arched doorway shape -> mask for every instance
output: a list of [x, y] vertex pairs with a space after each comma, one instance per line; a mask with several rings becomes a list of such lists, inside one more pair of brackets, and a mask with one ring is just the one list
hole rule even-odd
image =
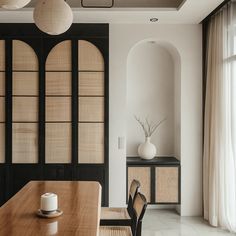
[[155, 121], [159, 120], [166, 116], [166, 121], [153, 137], [153, 142], [157, 147], [157, 155], [173, 155], [180, 159], [181, 147], [181, 63], [180, 55], [176, 48], [170, 43], [153, 39], [146, 39], [133, 46], [128, 55], [127, 64], [127, 148], [127, 156], [137, 155], [137, 147], [144, 138], [142, 131], [135, 120], [133, 115], [136, 115], [144, 119], [147, 117]]

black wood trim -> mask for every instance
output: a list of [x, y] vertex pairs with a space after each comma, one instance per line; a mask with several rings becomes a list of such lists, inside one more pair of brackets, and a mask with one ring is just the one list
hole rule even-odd
[[10, 166], [12, 162], [12, 41], [10, 40], [5, 40], [5, 59], [6, 63], [5, 82], [5, 168], [5, 196], [5, 200], [9, 199], [10, 195], [11, 188], [10, 181]]
[[151, 193], [151, 202], [154, 203], [155, 201], [156, 184], [156, 167], [154, 166], [152, 166], [150, 167], [151, 173], [150, 179], [151, 178], [150, 184], [151, 186], [150, 185]]
[[42, 56], [38, 57], [39, 63], [39, 113], [38, 136], [38, 149], [39, 147], [38, 153], [39, 163], [41, 167], [41, 176], [43, 176], [43, 166], [45, 163], [45, 112], [45, 93], [46, 87], [45, 89], [46, 80], [45, 82], [46, 76], [45, 71], [44, 46], [42, 41], [40, 44], [40, 51], [41, 55]]
[[150, 160], [146, 160], [142, 159], [139, 157], [127, 157], [127, 164], [130, 165], [150, 166], [151, 165], [159, 166], [159, 165], [163, 166], [164, 165], [180, 165], [180, 161], [174, 157], [162, 156], [159, 157], [156, 157]]
[[[106, 171], [105, 172], [105, 181], [107, 185], [106, 189], [105, 190], [105, 194], [104, 198], [106, 203], [108, 204], [109, 202], [109, 37], [107, 37], [102, 44], [102, 41], [98, 46], [103, 55], [104, 59], [105, 67], [105, 111], [105, 120], [104, 118], [105, 125], [105, 129], [104, 131], [105, 137], [104, 143], [105, 157], [104, 161]], [[108, 32], [108, 36], [109, 34], [109, 26], [107, 30]]]
[[5, 95], [5, 119], [6, 123], [5, 132], [5, 156], [6, 164], [11, 164], [12, 162], [12, 41], [10, 40], [6, 40], [5, 43], [6, 48], [5, 46], [6, 54], [5, 52], [6, 58], [6, 64], [5, 83], [5, 90], [6, 88]]
[[71, 38], [78, 39], [84, 39], [86, 40], [92, 38], [97, 38], [95, 39], [104, 38], [108, 38], [109, 36], [108, 32], [109, 28], [109, 25], [105, 23], [104, 24], [98, 23], [100, 24], [80, 23], [81, 24], [76, 23], [72, 24], [72, 25], [68, 31], [60, 35], [56, 36], [52, 36], [45, 33], [44, 33], [37, 28], [35, 24], [31, 23], [1, 23], [0, 26], [0, 37], [5, 39], [10, 38], [26, 38], [26, 39], [30, 37], [32, 39], [37, 38], [52, 39], [73, 39]]
[[79, 106], [78, 99], [78, 79], [79, 81], [78, 74], [78, 40], [72, 40], [72, 165], [77, 165], [79, 160], [78, 157], [78, 111], [79, 109], [78, 104]]

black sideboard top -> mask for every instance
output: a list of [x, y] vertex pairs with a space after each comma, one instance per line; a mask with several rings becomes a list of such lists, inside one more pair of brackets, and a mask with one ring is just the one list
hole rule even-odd
[[146, 160], [142, 159], [139, 157], [127, 157], [127, 165], [138, 165], [142, 166], [147, 165], [147, 166], [154, 165], [180, 165], [180, 161], [174, 157], [171, 157], [165, 156], [163, 157], [156, 157], [150, 160]]

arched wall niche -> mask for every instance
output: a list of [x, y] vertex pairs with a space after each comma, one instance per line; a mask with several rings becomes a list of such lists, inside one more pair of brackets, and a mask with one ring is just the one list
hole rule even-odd
[[173, 155], [180, 159], [181, 135], [181, 124], [180, 120], [181, 108], [181, 60], [180, 55], [176, 48], [171, 44], [169, 42], [159, 41], [155, 39], [147, 39], [139, 42], [133, 46], [128, 55], [127, 64], [127, 127], [126, 131], [127, 133], [127, 156], [136, 156], [137, 154], [138, 145], [144, 141], [144, 135], [142, 130], [138, 123], [135, 121], [134, 114], [144, 120], [147, 117], [155, 122], [164, 118], [168, 119], [164, 122], [153, 136], [151, 141], [157, 146], [157, 155], [166, 156]]

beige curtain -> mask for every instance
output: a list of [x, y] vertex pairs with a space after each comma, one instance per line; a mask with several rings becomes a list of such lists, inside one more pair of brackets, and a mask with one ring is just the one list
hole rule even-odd
[[236, 45], [235, 22], [236, 14], [235, 2], [233, 0], [210, 20], [208, 30], [207, 68], [206, 104], [205, 109], [204, 157], [204, 167], [203, 171], [204, 187], [204, 217], [211, 225], [228, 229], [236, 233], [236, 127], [236, 108], [236, 72], [236, 60], [235, 56], [236, 52]]

